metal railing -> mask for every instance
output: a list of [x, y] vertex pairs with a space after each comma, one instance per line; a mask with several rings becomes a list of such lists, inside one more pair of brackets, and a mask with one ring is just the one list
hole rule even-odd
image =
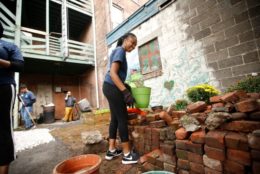
[[[67, 7], [73, 9], [82, 13], [84, 13], [90, 15], [92, 14], [92, 1], [90, 0], [67, 0]], [[62, 0], [50, 0], [59, 4], [62, 4]]]

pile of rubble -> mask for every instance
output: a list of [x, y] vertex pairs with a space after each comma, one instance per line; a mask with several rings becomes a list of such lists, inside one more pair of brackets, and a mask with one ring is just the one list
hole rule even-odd
[[189, 105], [185, 111], [157, 111], [146, 116], [129, 116], [129, 131], [131, 136], [131, 140], [135, 148], [142, 156], [140, 161], [141, 167], [141, 172], [155, 170], [162, 170], [169, 171], [181, 174], [196, 173], [200, 174], [208, 173], [212, 174], [231, 173], [241, 174], [248, 173], [256, 174], [260, 172], [260, 93], [246, 93], [242, 91], [236, 91], [220, 96], [215, 96], [210, 98], [210, 104], [200, 101]]

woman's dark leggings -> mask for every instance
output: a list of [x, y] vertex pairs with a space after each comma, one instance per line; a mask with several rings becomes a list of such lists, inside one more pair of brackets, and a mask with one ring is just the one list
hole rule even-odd
[[127, 142], [129, 141], [128, 134], [127, 117], [128, 117], [126, 104], [125, 104], [122, 92], [115, 86], [112, 85], [106, 82], [104, 82], [103, 87], [103, 92], [107, 99], [108, 100], [111, 113], [111, 119], [109, 129], [109, 138], [112, 139], [116, 139], [117, 131], [118, 128], [119, 130], [119, 135], [121, 139], [121, 142]]

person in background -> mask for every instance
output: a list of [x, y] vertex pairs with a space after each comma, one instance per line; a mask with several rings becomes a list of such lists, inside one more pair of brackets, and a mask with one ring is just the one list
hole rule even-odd
[[127, 110], [127, 106], [133, 106], [134, 102], [131, 92], [126, 84], [124, 84], [127, 74], [127, 67], [126, 52], [131, 52], [136, 47], [137, 43], [137, 39], [135, 35], [131, 33], [127, 33], [120, 38], [117, 43], [117, 47], [111, 53], [108, 65], [108, 70], [105, 76], [105, 79], [103, 85], [103, 92], [106, 97], [108, 101], [111, 114], [111, 119], [109, 129], [109, 148], [106, 154], [105, 159], [110, 160], [122, 154], [122, 150], [117, 149], [116, 146], [117, 128], [119, 131], [119, 135], [122, 143], [123, 153], [122, 164], [133, 164], [138, 162], [139, 156], [138, 154], [133, 152], [130, 147], [129, 141], [127, 119], [128, 115]]
[[0, 97], [0, 154], [0, 174], [8, 174], [9, 165], [14, 159], [15, 161], [16, 156], [14, 148], [13, 135], [12, 137], [13, 131], [12, 117], [13, 115], [13, 108], [15, 100], [16, 93], [15, 88], [16, 83], [14, 77], [14, 72], [22, 72], [24, 65], [24, 61], [21, 52], [17, 46], [12, 43], [2, 40], [4, 29], [0, 21]]
[[33, 105], [36, 101], [36, 98], [33, 92], [29, 91], [26, 85], [25, 84], [21, 84], [20, 87], [20, 98], [22, 103], [21, 114], [23, 121], [24, 119], [25, 125], [25, 129], [29, 129], [33, 127], [34, 126], [31, 119], [32, 119], [30, 115], [33, 111]]
[[63, 119], [62, 120], [66, 122], [69, 122], [73, 120], [72, 117], [73, 119], [73, 109], [75, 102], [76, 104], [76, 99], [71, 95], [71, 91], [68, 91], [65, 98], [65, 115]]

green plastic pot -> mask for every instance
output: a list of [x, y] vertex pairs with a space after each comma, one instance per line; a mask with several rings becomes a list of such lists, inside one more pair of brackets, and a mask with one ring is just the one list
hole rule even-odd
[[132, 93], [135, 100], [135, 107], [140, 108], [147, 108], [149, 105], [151, 92], [151, 88], [149, 87], [138, 87], [136, 88], [132, 88]]

